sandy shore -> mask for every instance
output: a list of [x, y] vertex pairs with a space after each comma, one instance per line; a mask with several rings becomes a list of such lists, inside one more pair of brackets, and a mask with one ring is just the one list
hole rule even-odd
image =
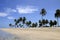
[[60, 40], [60, 28], [0, 28], [0, 40]]

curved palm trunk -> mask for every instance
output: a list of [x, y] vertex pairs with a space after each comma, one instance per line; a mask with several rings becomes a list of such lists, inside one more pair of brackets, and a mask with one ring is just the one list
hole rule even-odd
[[59, 28], [59, 21], [57, 17], [57, 25]]
[[[42, 21], [43, 19], [43, 14], [42, 16]], [[43, 24], [42, 22], [42, 26], [43, 28]]]

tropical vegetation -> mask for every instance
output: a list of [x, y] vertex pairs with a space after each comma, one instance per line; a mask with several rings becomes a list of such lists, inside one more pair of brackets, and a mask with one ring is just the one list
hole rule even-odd
[[[31, 27], [55, 27], [59, 26], [59, 23], [58, 18], [60, 18], [60, 9], [57, 9], [54, 15], [55, 17], [56, 19], [57, 17], [57, 22], [56, 20], [52, 20], [44, 19], [43, 16], [45, 16], [47, 12], [46, 11], [43, 7], [43, 9], [41, 9], [40, 14], [42, 16], [42, 20], [40, 20], [37, 22], [33, 23], [31, 20], [27, 21], [26, 17], [21, 17], [17, 19], [14, 19], [15, 25], [14, 23], [14, 27], [18, 28], [16, 27], [20, 28], [18, 27], [23, 28], [25, 27], [23, 26], [26, 26], [30, 28]], [[9, 26], [12, 27], [13, 27], [13, 24], [10, 23]]]

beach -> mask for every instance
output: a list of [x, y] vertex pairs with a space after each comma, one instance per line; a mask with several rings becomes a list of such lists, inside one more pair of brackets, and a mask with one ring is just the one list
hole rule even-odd
[[54, 28], [0, 28], [0, 40], [60, 40], [60, 28], [58, 27]]

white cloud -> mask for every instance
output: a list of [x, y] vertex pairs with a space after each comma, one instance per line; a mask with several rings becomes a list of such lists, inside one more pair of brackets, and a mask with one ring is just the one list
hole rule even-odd
[[6, 13], [0, 12], [0, 17], [4, 17], [9, 15]]
[[21, 14], [29, 13], [33, 13], [39, 10], [37, 9], [39, 8], [37, 8], [33, 6], [18, 6], [14, 9], [10, 8], [4, 8], [5, 12], [9, 14], [12, 13], [17, 12]]
[[5, 8], [5, 11], [6, 13], [17, 12], [15, 9], [9, 8]]
[[14, 17], [10, 16], [6, 18], [10, 19], [16, 19]]
[[33, 12], [38, 11], [38, 9], [31, 6], [21, 7], [23, 6], [17, 6], [17, 8], [16, 8], [18, 12], [18, 13], [22, 14], [20, 13], [35, 13]]

